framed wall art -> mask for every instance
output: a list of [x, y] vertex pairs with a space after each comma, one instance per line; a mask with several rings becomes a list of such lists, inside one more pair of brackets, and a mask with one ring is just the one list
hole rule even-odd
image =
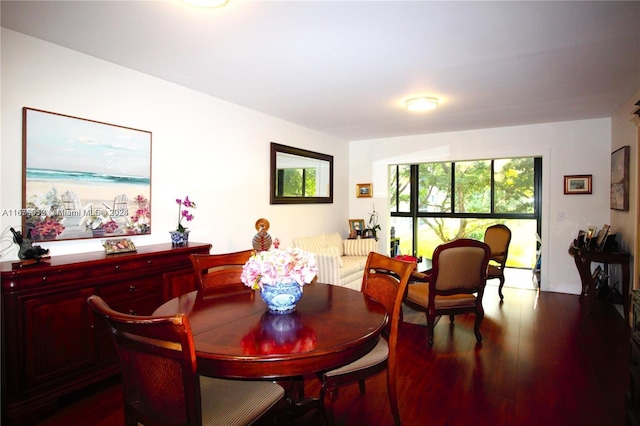
[[625, 146], [613, 152], [611, 156], [611, 180], [610, 203], [610, 209], [629, 211], [629, 156], [630, 146]]
[[151, 230], [151, 132], [25, 107], [23, 111], [23, 234], [30, 232], [33, 241], [53, 241], [137, 234], [149, 234]]
[[592, 175], [568, 175], [564, 177], [564, 194], [592, 194]]
[[356, 190], [357, 196], [359, 198], [368, 198], [372, 197], [372, 184], [370, 183], [365, 183], [361, 184], [357, 184], [356, 186]]

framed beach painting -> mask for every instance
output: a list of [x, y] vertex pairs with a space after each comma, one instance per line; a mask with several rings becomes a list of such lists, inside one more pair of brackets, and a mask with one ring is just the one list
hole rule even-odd
[[25, 107], [23, 111], [23, 235], [30, 233], [33, 241], [53, 241], [141, 234], [151, 234], [151, 132]]

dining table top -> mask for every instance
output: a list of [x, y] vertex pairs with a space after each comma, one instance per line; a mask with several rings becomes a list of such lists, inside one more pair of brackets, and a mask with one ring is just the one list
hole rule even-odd
[[294, 312], [286, 314], [270, 313], [258, 290], [202, 296], [198, 290], [173, 298], [162, 305], [154, 312], [154, 316], [186, 313], [192, 330], [199, 373], [210, 377], [255, 379], [262, 378], [273, 379], [296, 376], [333, 369], [357, 360], [374, 348], [388, 319], [384, 306], [359, 291], [329, 284], [314, 283], [303, 286], [303, 296], [297, 304]]

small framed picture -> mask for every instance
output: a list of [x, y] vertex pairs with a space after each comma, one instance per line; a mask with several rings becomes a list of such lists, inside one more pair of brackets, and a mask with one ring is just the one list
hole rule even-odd
[[568, 175], [564, 177], [564, 194], [592, 194], [592, 175]]
[[362, 237], [362, 235], [365, 229], [364, 223], [364, 219], [349, 219], [349, 228], [350, 232], [349, 234], [349, 238], [353, 238]]
[[357, 184], [356, 187], [357, 197], [360, 198], [367, 198], [372, 197], [372, 184], [370, 183], [364, 183], [362, 184]]
[[106, 254], [112, 254], [130, 252], [134, 252], [137, 250], [134, 244], [131, 240], [127, 238], [117, 239], [103, 240], [102, 243], [105, 250]]

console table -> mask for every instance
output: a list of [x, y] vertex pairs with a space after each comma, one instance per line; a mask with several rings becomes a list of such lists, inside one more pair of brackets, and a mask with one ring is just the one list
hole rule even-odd
[[18, 262], [4, 262], [0, 263], [2, 302], [2, 425], [17, 425], [34, 424], [55, 409], [60, 397], [117, 374], [119, 370], [115, 349], [104, 326], [93, 314], [86, 301], [91, 294], [98, 294], [116, 310], [132, 314], [149, 315], [177, 290], [177, 283], [189, 290], [196, 284], [189, 256], [193, 253], [209, 253], [211, 244], [191, 243], [182, 247], [173, 247], [170, 243], [138, 247], [137, 252], [106, 255], [104, 251], [50, 257], [48, 261], [21, 267]]
[[588, 293], [590, 297], [595, 297], [595, 284], [592, 277], [591, 266], [591, 262], [603, 263], [606, 269], [609, 264], [620, 264], [622, 267], [622, 293], [624, 312], [624, 317], [627, 323], [629, 323], [629, 298], [630, 276], [630, 254], [625, 252], [615, 252], [595, 251], [579, 248], [572, 245], [569, 249], [569, 254], [573, 257], [581, 279], [582, 285], [581, 297]]

